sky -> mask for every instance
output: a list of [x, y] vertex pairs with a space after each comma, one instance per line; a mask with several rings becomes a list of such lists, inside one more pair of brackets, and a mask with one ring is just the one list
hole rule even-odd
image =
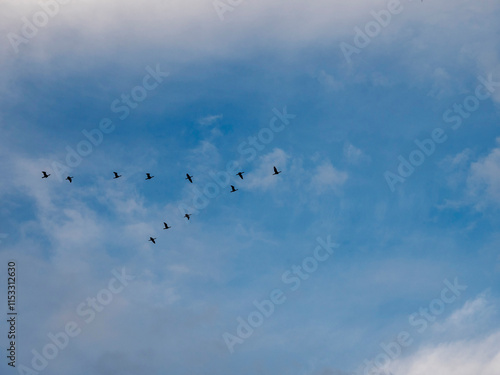
[[[457, 0], [453, 1], [199, 0], [131, 1], [3, 0], [0, 4], [0, 246], [2, 318], [0, 347], [13, 358], [2, 356], [2, 374], [159, 374], [423, 375], [497, 375], [500, 371], [500, 226], [500, 55], [500, 3], [492, 1]], [[7, 339], [11, 325], [7, 311], [9, 264], [15, 264], [16, 302], [15, 339]]]

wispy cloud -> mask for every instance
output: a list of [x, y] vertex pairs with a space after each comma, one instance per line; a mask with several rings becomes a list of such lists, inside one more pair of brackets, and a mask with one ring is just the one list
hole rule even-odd
[[436, 332], [451, 332], [456, 333], [471, 327], [480, 322], [485, 322], [495, 312], [495, 308], [491, 301], [488, 298], [489, 293], [485, 292], [476, 297], [475, 299], [469, 300], [459, 309], [455, 310], [444, 322], [438, 323], [433, 327]]
[[488, 203], [500, 204], [500, 138], [497, 138], [497, 143], [498, 147], [494, 148], [488, 155], [471, 164], [469, 174], [467, 180], [467, 184], [469, 189], [469, 193], [478, 200], [477, 207], [481, 208]]
[[[485, 293], [472, 300], [467, 301], [465, 305], [453, 312], [444, 323], [437, 325], [433, 331], [436, 336], [427, 337], [427, 342], [423, 342], [419, 350], [412, 354], [394, 361], [386, 369], [395, 375], [417, 375], [431, 373], [447, 375], [468, 375], [472, 374], [493, 375], [497, 373], [500, 368], [500, 331], [496, 330], [491, 331], [485, 335], [482, 327], [491, 323], [491, 314], [485, 313], [492, 310], [492, 302], [487, 299]], [[447, 336], [455, 337], [458, 331], [466, 333], [465, 337], [445, 340]]]
[[366, 162], [368, 162], [372, 159], [367, 155], [359, 148], [350, 143], [346, 143], [344, 146], [343, 153], [344, 153], [344, 157], [347, 161], [348, 162], [352, 164], [358, 164]]
[[248, 173], [248, 182], [244, 187], [250, 190], [267, 190], [278, 183], [279, 179], [278, 177], [273, 175], [273, 166], [275, 166], [281, 171], [286, 173], [287, 163], [290, 157], [283, 149], [275, 148], [270, 153], [260, 156], [257, 161], [257, 165], [253, 171]]
[[218, 120], [222, 119], [223, 117], [222, 113], [218, 115], [209, 115], [198, 119], [198, 123], [203, 126], [207, 126], [212, 125], [218, 122]]
[[337, 170], [329, 161], [325, 161], [320, 165], [316, 167], [312, 174], [311, 179], [310, 188], [314, 191], [319, 194], [330, 191], [338, 192], [338, 189], [346, 182], [348, 178], [348, 174], [345, 172]]
[[344, 86], [344, 85], [341, 81], [337, 79], [332, 75], [327, 73], [323, 70], [321, 70], [316, 76], [317, 81], [321, 84], [328, 90], [336, 91], [341, 90]]

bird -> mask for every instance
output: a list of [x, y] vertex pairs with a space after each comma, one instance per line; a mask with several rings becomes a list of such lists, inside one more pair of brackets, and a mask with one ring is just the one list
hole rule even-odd
[[189, 221], [190, 219], [191, 214], [187, 214], [187, 212], [184, 217], [186, 217]]
[[151, 238], [147, 241], [150, 241], [154, 244], [156, 244], [155, 239], [156, 241], [156, 238], [150, 237]]
[[114, 179], [120, 178], [121, 176], [120, 174], [119, 176], [117, 172], [113, 172], [114, 174]]
[[43, 171], [42, 170], [43, 176], [42, 178], [47, 178], [51, 175], [46, 173], [48, 172]]
[[71, 184], [72, 182], [73, 177], [71, 176], [67, 176], [66, 180], [68, 180]]
[[235, 192], [239, 190], [238, 189], [234, 189], [236, 188], [232, 185], [231, 186], [231, 192]]
[[155, 176], [151, 176], [150, 173], [146, 173], [147, 177], [146, 176], [146, 180], [149, 180], [153, 178]]
[[240, 172], [235, 175], [239, 176], [242, 180], [243, 178], [243, 174], [246, 172]]
[[186, 176], [187, 181], [188, 179], [190, 183], [193, 183], [192, 178], [194, 176], [190, 176], [189, 174], [186, 174], [187, 178]]
[[166, 222], [164, 222], [164, 228], [162, 229], [170, 229], [171, 227], [170, 228]]
[[278, 171], [276, 167], [274, 165], [274, 171], [273, 175], [277, 175], [281, 173], [281, 171]]

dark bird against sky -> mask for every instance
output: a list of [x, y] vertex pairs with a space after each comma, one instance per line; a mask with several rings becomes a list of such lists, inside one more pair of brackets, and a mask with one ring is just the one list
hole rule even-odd
[[146, 173], [147, 177], [146, 176], [146, 180], [150, 180], [151, 179], [155, 177], [153, 176], [151, 176], [150, 173]]
[[273, 169], [274, 167], [274, 171], [273, 175], [277, 175], [281, 173], [281, 171], [278, 171], [276, 167], [274, 165]]
[[119, 173], [115, 172], [112, 172], [114, 173], [114, 177], [112, 178], [116, 179], [121, 177], [122, 176], [117, 174]]
[[186, 174], [187, 178], [186, 176], [187, 181], [188, 179], [190, 183], [193, 183], [192, 178], [194, 176], [190, 176], [189, 174]]
[[67, 180], [71, 183], [72, 183], [72, 179], [75, 177], [69, 176], [65, 179]]
[[246, 172], [240, 172], [235, 175], [239, 176], [242, 180], [243, 178], [243, 174]]
[[42, 178], [47, 178], [51, 175], [46, 173], [48, 172], [43, 171], [42, 170], [43, 176]]
[[150, 241], [154, 244], [156, 244], [155, 239], [156, 241], [156, 238], [150, 237], [151, 238], [147, 241]]

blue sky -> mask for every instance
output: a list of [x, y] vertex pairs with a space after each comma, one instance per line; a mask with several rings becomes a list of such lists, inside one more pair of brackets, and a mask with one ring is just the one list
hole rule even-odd
[[[99, 374], [271, 374], [330, 375], [363, 374], [497, 374], [500, 369], [499, 280], [500, 134], [498, 130], [500, 96], [499, 5], [492, 2], [446, 1], [273, 1], [214, 2], [203, 0], [136, 3], [130, 1], [38, 3], [26, 0], [1, 3], [0, 148], [0, 257], [4, 274], [9, 260], [17, 261], [17, 313], [16, 369], [2, 361], [2, 373]], [[51, 334], [63, 336], [68, 323], [75, 323], [80, 330], [50, 359]], [[253, 303], [269, 300], [276, 289], [284, 296], [266, 317]], [[139, 98], [125, 116], [113, 109], [115, 100], [123, 105], [123, 95]], [[356, 33], [378, 26], [367, 47], [356, 46]], [[102, 299], [111, 296], [111, 301], [94, 309], [94, 317], [87, 322], [88, 298]], [[252, 315], [262, 317], [248, 338], [238, 334]], [[374, 25], [375, 13], [387, 16], [394, 9], [386, 26]], [[40, 25], [35, 36], [27, 35], [26, 20]], [[93, 133], [95, 144], [87, 151], [85, 132]], [[347, 58], [341, 46], [348, 44], [358, 50]], [[117, 290], [121, 271], [131, 276]], [[334, 250], [319, 245], [318, 239], [336, 244]], [[296, 265], [313, 270], [293, 275]], [[428, 310], [427, 324], [414, 323]], [[68, 167], [68, 152], [78, 156]], [[284, 173], [272, 177], [274, 164]], [[192, 185], [184, 179], [186, 172], [194, 176]], [[242, 181], [232, 169], [246, 172]], [[182, 216], [187, 212], [194, 214], [189, 222]], [[146, 171], [156, 178], [144, 181]], [[113, 170], [123, 176], [113, 181]], [[230, 194], [231, 183], [240, 190]], [[173, 228], [162, 230], [164, 220]], [[109, 118], [108, 128], [98, 126]], [[43, 170], [52, 176], [41, 180]], [[72, 185], [63, 179], [74, 175]], [[9, 343], [3, 334], [2, 349]], [[157, 237], [156, 246], [146, 240]]]

